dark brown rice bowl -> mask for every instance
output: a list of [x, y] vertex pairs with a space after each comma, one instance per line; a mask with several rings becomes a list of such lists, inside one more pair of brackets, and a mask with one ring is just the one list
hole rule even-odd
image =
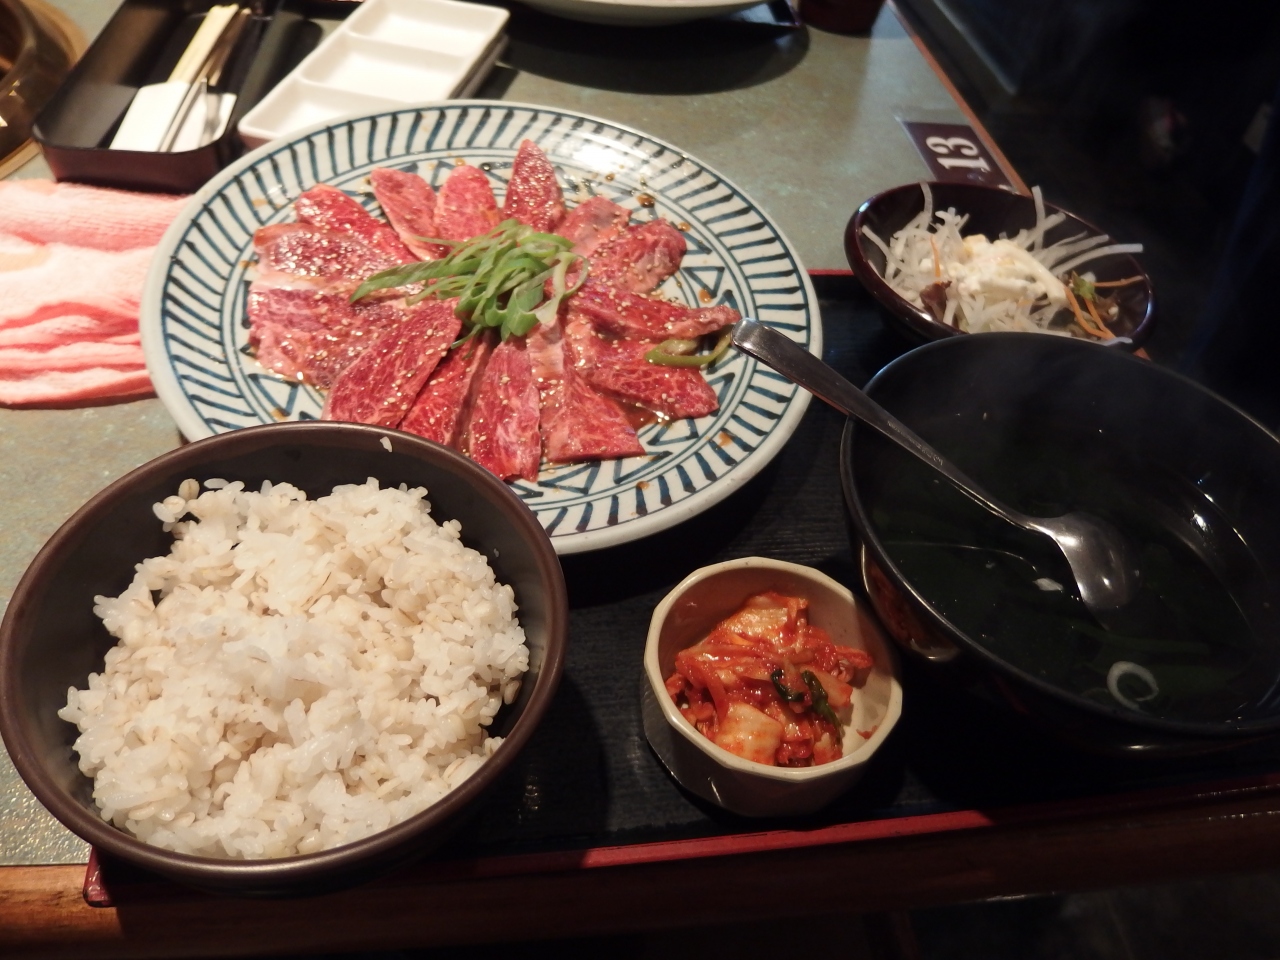
[[[266, 896], [310, 894], [352, 885], [424, 853], [445, 839], [520, 752], [549, 706], [561, 673], [567, 636], [567, 597], [559, 563], [545, 533], [511, 489], [457, 453], [417, 437], [363, 425], [315, 422], [278, 424], [237, 431], [181, 447], [146, 464], [101, 491], [60, 528], [38, 554], [16, 588], [0, 629], [0, 731], [17, 770], [35, 795], [68, 829], [111, 857], [189, 885], [226, 894]], [[115, 642], [93, 613], [93, 595], [116, 595], [128, 584], [137, 561], [167, 553], [171, 540], [152, 513], [152, 505], [174, 492], [182, 479], [238, 478], [253, 490], [265, 479], [295, 483], [314, 498], [340, 483], [359, 483], [372, 476], [385, 485], [426, 486], [436, 520], [459, 519], [463, 542], [484, 554], [501, 582], [513, 586], [531, 660], [518, 699], [498, 714], [491, 731], [506, 740], [475, 774], [426, 810], [365, 839], [318, 853], [267, 860], [224, 860], [179, 854], [146, 844], [102, 820], [92, 798], [92, 781], [80, 773], [71, 745], [77, 729], [57, 716], [70, 686], [84, 687], [88, 673], [101, 669], [103, 654]]]

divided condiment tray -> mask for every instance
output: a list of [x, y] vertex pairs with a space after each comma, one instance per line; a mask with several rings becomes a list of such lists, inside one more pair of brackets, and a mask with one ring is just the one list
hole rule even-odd
[[509, 15], [505, 9], [449, 0], [367, 0], [240, 121], [239, 131], [247, 146], [253, 147], [311, 124], [350, 113], [369, 112], [400, 105], [469, 96], [498, 58], [506, 40], [502, 32]]

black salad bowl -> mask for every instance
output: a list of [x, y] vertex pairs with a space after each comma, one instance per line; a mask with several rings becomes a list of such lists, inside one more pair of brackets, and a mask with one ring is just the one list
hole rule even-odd
[[[919, 183], [891, 188], [864, 201], [849, 220], [844, 237], [845, 254], [853, 272], [881, 306], [894, 327], [914, 343], [922, 343], [963, 333], [936, 320], [927, 310], [908, 301], [893, 290], [883, 278], [886, 254], [863, 232], [868, 228], [885, 243], [924, 209], [924, 197]], [[1019, 230], [1036, 225], [1034, 198], [1004, 189], [974, 184], [929, 182], [935, 210], [952, 208], [970, 218], [962, 231], [965, 235], [981, 233], [993, 240], [1003, 235], [1013, 237]], [[1092, 271], [1098, 280], [1111, 282], [1140, 276], [1142, 281], [1116, 289], [1119, 316], [1109, 325], [1116, 337], [1128, 338], [1136, 348], [1150, 336], [1156, 317], [1155, 298], [1150, 279], [1135, 256], [1117, 253], [1098, 258], [1078, 269]], [[1061, 213], [1065, 219], [1046, 233], [1047, 244], [1071, 237], [1100, 235], [1105, 231], [1052, 204], [1044, 203], [1046, 215]], [[1113, 238], [1113, 242], [1123, 242], [1125, 238]]]

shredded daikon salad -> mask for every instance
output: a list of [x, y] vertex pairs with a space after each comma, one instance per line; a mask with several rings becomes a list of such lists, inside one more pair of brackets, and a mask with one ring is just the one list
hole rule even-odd
[[1075, 269], [1101, 256], [1142, 252], [1141, 244], [1114, 244], [1109, 236], [1082, 233], [1045, 246], [1045, 234], [1066, 219], [1063, 213], [1046, 214], [1040, 188], [1033, 188], [1036, 224], [1011, 238], [1001, 237], [993, 241], [981, 234], [963, 235], [968, 216], [951, 209], [935, 211], [929, 185], [920, 183], [925, 198], [922, 211], [886, 242], [865, 225], [862, 232], [885, 253], [884, 281], [904, 299], [927, 310], [938, 322], [971, 333], [999, 331], [1044, 332], [1109, 340], [1113, 335], [1107, 324], [1118, 316], [1118, 305], [1099, 289], [1141, 282], [1141, 277], [1101, 283], [1088, 273], [1077, 275]]

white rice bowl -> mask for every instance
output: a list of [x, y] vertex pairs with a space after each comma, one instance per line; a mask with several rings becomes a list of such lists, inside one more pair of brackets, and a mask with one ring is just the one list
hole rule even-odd
[[95, 612], [118, 641], [84, 691], [72, 688], [59, 716], [78, 725], [79, 768], [94, 780], [93, 795], [104, 819], [157, 847], [205, 857], [259, 859], [317, 852], [367, 837], [426, 809], [473, 773], [501, 742], [485, 733], [503, 703], [513, 702], [529, 658], [511, 587], [498, 583], [483, 555], [462, 545], [457, 521], [434, 522], [424, 489], [380, 489], [374, 479], [311, 501], [293, 485], [264, 483], [261, 493], [246, 492], [241, 483], [187, 481], [154, 511], [176, 539], [169, 555], [143, 561], [131, 585], [117, 598], [96, 597]]

